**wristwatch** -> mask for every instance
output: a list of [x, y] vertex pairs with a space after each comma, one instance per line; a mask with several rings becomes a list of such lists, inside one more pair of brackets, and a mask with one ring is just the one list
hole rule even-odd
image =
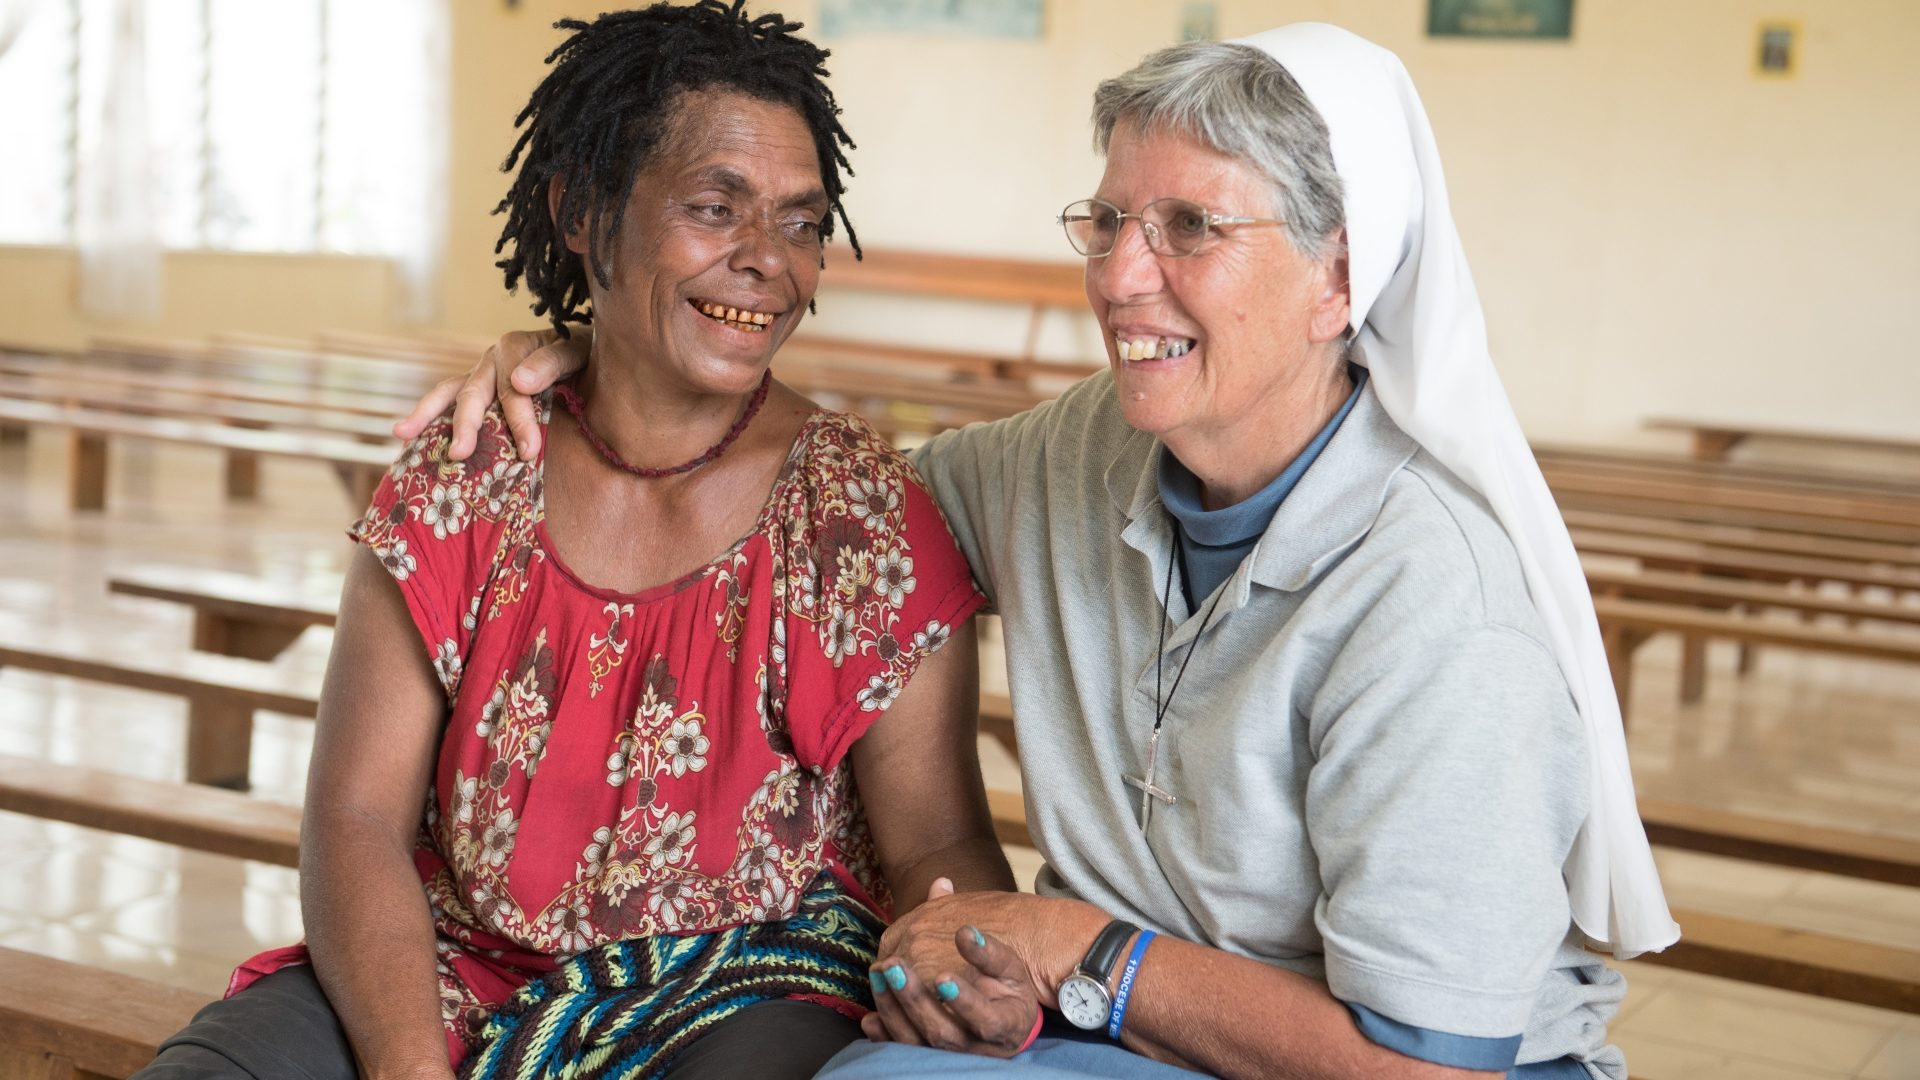
[[1112, 996], [1108, 988], [1113, 971], [1128, 941], [1139, 929], [1133, 924], [1116, 918], [1103, 929], [1075, 971], [1062, 982], [1056, 993], [1060, 1011], [1076, 1027], [1087, 1030], [1099, 1030], [1106, 1026], [1112, 1003]]

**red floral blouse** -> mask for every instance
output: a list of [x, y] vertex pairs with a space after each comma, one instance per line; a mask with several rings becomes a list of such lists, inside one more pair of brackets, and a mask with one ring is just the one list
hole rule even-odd
[[[494, 1008], [563, 957], [610, 942], [654, 935], [699, 933], [790, 916], [809, 881], [826, 870], [882, 916], [890, 906], [845, 754], [982, 599], [939, 511], [908, 462], [857, 417], [821, 411], [806, 422], [752, 532], [702, 569], [642, 593], [620, 593], [585, 584], [562, 563], [545, 533], [541, 460], [521, 463], [495, 410], [466, 463], [445, 460], [450, 424], [440, 420], [408, 445], [349, 534], [375, 551], [399, 586], [447, 696], [449, 713], [414, 858], [436, 923], [442, 1009], [455, 1062]], [[257, 956], [236, 972], [230, 993], [306, 954], [300, 945]]]

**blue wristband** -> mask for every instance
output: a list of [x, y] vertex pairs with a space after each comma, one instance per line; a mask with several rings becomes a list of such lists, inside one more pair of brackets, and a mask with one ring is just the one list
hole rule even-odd
[[1149, 929], [1142, 929], [1131, 952], [1116, 989], [1108, 1020], [1107, 1033], [1111, 1039], [1118, 1040], [1122, 1029], [1122, 1025], [1138, 970], [1148, 946], [1156, 933]]

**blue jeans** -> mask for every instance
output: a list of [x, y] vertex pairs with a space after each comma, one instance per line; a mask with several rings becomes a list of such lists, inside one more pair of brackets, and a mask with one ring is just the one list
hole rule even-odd
[[[1103, 1034], [1080, 1031], [1050, 1015], [1040, 1037], [1028, 1051], [1007, 1060], [890, 1043], [858, 1042], [835, 1055], [817, 1075], [816, 1080], [899, 1080], [903, 1078], [936, 1077], [945, 1080], [1073, 1080], [1087, 1076], [1131, 1080], [1192, 1080], [1205, 1075], [1150, 1060], [1106, 1039]], [[1508, 1074], [1510, 1080], [1589, 1080], [1591, 1074], [1573, 1058], [1518, 1066]]]

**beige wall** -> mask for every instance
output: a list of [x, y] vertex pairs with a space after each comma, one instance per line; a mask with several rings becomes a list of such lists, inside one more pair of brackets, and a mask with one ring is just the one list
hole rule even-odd
[[[1572, 43], [1465, 42], [1424, 37], [1425, 0], [1219, 0], [1220, 32], [1229, 37], [1308, 17], [1341, 23], [1401, 53], [1421, 89], [1439, 135], [1461, 230], [1485, 299], [1497, 359], [1527, 428], [1541, 438], [1628, 439], [1643, 415], [1680, 414], [1920, 435], [1920, 352], [1896, 324], [1920, 293], [1920, 199], [1920, 5], [1907, 0], [1580, 0]], [[1088, 147], [1086, 105], [1095, 82], [1172, 39], [1181, 3], [1143, 0], [1047, 0], [1048, 33], [1041, 41], [876, 37], [832, 41], [834, 84], [859, 147], [850, 205], [867, 244], [1054, 258], [1067, 254], [1049, 217], [1096, 183], [1100, 164]], [[470, 333], [532, 322], [523, 300], [503, 295], [491, 252], [511, 117], [538, 76], [556, 15], [588, 10], [568, 1], [456, 2], [453, 47], [455, 116], [445, 326]], [[357, 260], [181, 255], [169, 259], [168, 313], [148, 330], [189, 335], [224, 329], [297, 334], [325, 328], [395, 329], [385, 267]], [[42, 249], [0, 249], [0, 338], [69, 345], [100, 329], [72, 313], [72, 256]], [[837, 331], [996, 348], [1018, 347], [1021, 322], [951, 304], [912, 308], [858, 297], [829, 297], [821, 318]], [[1775, 83], [1751, 74], [1754, 28], [1761, 17], [1797, 18], [1806, 28], [1799, 76]], [[1062, 317], [1045, 338], [1048, 352], [1087, 355], [1095, 346], [1084, 326]], [[786, 3], [788, 14], [812, 21], [817, 1]]]

